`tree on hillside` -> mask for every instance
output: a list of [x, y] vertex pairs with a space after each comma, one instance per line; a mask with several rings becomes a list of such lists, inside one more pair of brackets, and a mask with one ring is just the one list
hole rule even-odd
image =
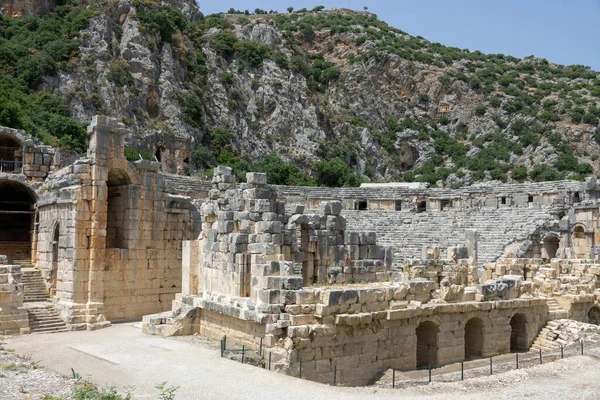
[[287, 8], [288, 13], [292, 13], [294, 9], [291, 5], [290, 7]]

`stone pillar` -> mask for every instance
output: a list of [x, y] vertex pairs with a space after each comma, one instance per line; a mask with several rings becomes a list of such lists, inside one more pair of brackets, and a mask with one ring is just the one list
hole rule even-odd
[[468, 229], [465, 232], [466, 245], [468, 254], [469, 262], [473, 265], [478, 265], [478, 249], [477, 251], [478, 234], [476, 230]]
[[127, 132], [123, 125], [115, 119], [104, 116], [94, 116], [88, 130], [90, 137], [87, 156], [92, 160], [91, 178], [90, 221], [89, 272], [87, 287], [86, 321], [89, 330], [104, 326], [105, 321], [103, 300], [104, 298], [104, 271], [106, 256], [107, 214], [108, 192], [107, 186], [108, 174], [111, 166], [118, 163], [126, 164], [124, 153], [125, 136]]

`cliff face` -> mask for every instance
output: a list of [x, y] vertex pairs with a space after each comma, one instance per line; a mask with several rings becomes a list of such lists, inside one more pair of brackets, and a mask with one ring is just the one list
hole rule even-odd
[[0, 0], [0, 11], [5, 15], [15, 18], [39, 16], [45, 15], [51, 12], [56, 5], [56, 0]]
[[257, 162], [272, 152], [312, 175], [317, 161], [339, 159], [362, 177], [374, 181], [419, 180], [451, 187], [483, 180], [539, 180], [586, 176], [597, 166], [597, 135], [600, 80], [597, 73], [580, 66], [566, 67], [533, 58], [523, 60], [501, 55], [487, 55], [447, 47], [411, 36], [380, 21], [373, 14], [344, 10], [335, 10], [288, 14], [232, 15], [202, 18], [193, 2], [172, 3], [181, 11], [144, 2], [120, 0], [96, 11], [76, 37], [80, 50], [56, 76], [47, 76], [38, 89], [65, 97], [72, 117], [85, 122], [97, 113], [119, 117], [133, 131], [127, 143], [161, 158], [165, 171], [184, 173], [222, 163]]

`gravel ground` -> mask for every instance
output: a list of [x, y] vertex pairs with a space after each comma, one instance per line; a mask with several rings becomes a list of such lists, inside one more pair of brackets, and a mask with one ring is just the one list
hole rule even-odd
[[0, 343], [0, 399], [4, 400], [23, 399], [38, 399], [47, 396], [53, 396], [59, 398], [65, 398], [71, 393], [74, 386], [74, 380], [66, 378], [61, 375], [39, 367], [39, 363], [26, 356], [19, 356], [6, 349]]
[[[497, 399], [600, 399], [600, 349], [590, 349], [585, 356], [576, 356], [524, 369], [507, 371], [501, 374], [454, 382], [435, 382], [398, 389], [375, 387], [350, 388], [328, 386], [275, 373], [220, 357], [218, 342], [206, 341], [196, 337], [162, 338], [144, 335], [141, 330], [130, 324], [123, 324], [97, 331], [7, 337], [5, 348], [14, 348], [18, 354], [32, 354], [31, 359], [41, 362], [14, 374], [10, 371], [10, 379], [0, 378], [0, 399], [35, 399], [46, 393], [64, 396], [70, 391], [72, 382], [55, 373], [34, 367], [38, 365], [69, 376], [71, 367], [84, 377], [104, 387], [115, 386], [123, 391], [134, 387], [133, 399], [158, 399], [155, 384], [166, 381], [179, 388], [176, 392], [176, 400], [197, 399], [266, 399], [283, 397], [287, 400], [375, 399], [379, 398], [432, 399], [478, 399], [492, 395]], [[4, 357], [12, 363], [16, 355], [4, 352]], [[31, 393], [20, 394], [21, 387]], [[6, 364], [5, 359], [1, 357], [0, 364]], [[6, 374], [5, 369], [0, 369], [0, 373]]]

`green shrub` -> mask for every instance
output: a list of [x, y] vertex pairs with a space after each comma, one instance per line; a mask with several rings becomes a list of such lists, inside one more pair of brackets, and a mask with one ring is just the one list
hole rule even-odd
[[274, 60], [277, 65], [281, 68], [284, 69], [288, 69], [290, 66], [287, 56], [282, 52], [280, 51], [275, 53]]
[[137, 16], [142, 24], [146, 25], [149, 29], [160, 33], [162, 41], [171, 41], [172, 35], [177, 32], [183, 30], [187, 27], [188, 21], [186, 17], [177, 9], [168, 5], [164, 5], [157, 9], [145, 9], [137, 11]]
[[475, 113], [477, 116], [481, 116], [485, 115], [486, 109], [487, 108], [483, 105], [478, 105], [475, 109]]
[[518, 166], [513, 169], [511, 173], [511, 177], [513, 180], [520, 181], [524, 181], [527, 177], [527, 168], [524, 166]]
[[316, 162], [315, 169], [318, 184], [333, 187], [340, 187], [346, 185], [350, 175], [352, 174], [350, 169], [346, 163], [341, 159], [336, 157], [330, 160]]
[[184, 121], [192, 126], [197, 127], [201, 126], [203, 114], [203, 108], [202, 103], [198, 95], [192, 92], [187, 92], [179, 99], [182, 104]]
[[190, 162], [192, 166], [196, 169], [202, 170], [207, 169], [211, 167], [214, 159], [213, 154], [211, 151], [203, 146], [200, 146], [193, 150], [190, 156]]
[[256, 42], [249, 40], [241, 40], [243, 41], [238, 41], [233, 45], [233, 49], [238, 52], [241, 59], [247, 62], [252, 66], [256, 68], [262, 68], [264, 58], [269, 57], [271, 52], [268, 46], [264, 44], [257, 44]]
[[132, 77], [128, 70], [130, 67], [128, 63], [124, 60], [119, 58], [120, 59], [115, 59], [110, 62], [107, 77], [108, 80], [112, 82], [116, 85], [120, 87], [127, 86], [132, 86], [134, 82]]
[[563, 179], [564, 176], [554, 169], [546, 164], [538, 164], [533, 167], [530, 174], [531, 178], [534, 182], [549, 181], [554, 181], [558, 180]]
[[211, 38], [210, 43], [211, 47], [215, 50], [217, 54], [229, 59], [233, 56], [234, 52], [234, 47], [237, 42], [237, 39], [233, 31], [229, 30], [225, 30], [216, 34]]

